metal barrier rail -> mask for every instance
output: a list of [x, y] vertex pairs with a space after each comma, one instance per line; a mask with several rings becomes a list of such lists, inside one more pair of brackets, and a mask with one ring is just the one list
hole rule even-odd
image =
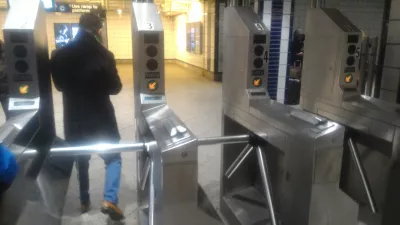
[[[101, 154], [117, 153], [128, 152], [136, 152], [145, 150], [147, 143], [132, 143], [128, 144], [98, 144], [83, 146], [77, 146], [58, 148], [53, 148], [49, 151], [51, 156], [74, 156], [78, 155]], [[207, 145], [224, 144], [247, 143], [250, 137], [249, 135], [237, 135], [235, 136], [229, 136], [213, 137], [199, 138], [198, 141], [199, 146]], [[11, 145], [12, 150], [20, 149], [16, 152], [21, 152], [23, 158], [34, 157], [36, 154], [36, 150], [32, 149], [26, 149], [25, 147], [16, 145]]]
[[[77, 146], [57, 148], [52, 148], [49, 153], [50, 156], [70, 156], [94, 154], [102, 154], [128, 152], [134, 152], [145, 151], [148, 153], [149, 157], [145, 164], [143, 172], [143, 178], [141, 181], [141, 189], [144, 190], [148, 180], [149, 182], [149, 225], [163, 225], [163, 188], [162, 179], [163, 175], [162, 158], [162, 152], [158, 149], [157, 142], [153, 141], [152, 142], [124, 144], [98, 144], [83, 146]], [[198, 140], [199, 146], [203, 145], [226, 144], [245, 143], [249, 142], [250, 136], [248, 135], [237, 135], [235, 136], [212, 137], [200, 138]], [[9, 148], [22, 159], [27, 159], [35, 157], [38, 153], [35, 149], [30, 149], [23, 146], [12, 144]], [[265, 169], [264, 164], [266, 163], [264, 155], [264, 159], [260, 164], [260, 168], [263, 172], [263, 181], [269, 181], [268, 173]], [[270, 193], [271, 188], [269, 182], [267, 182], [267, 186], [266, 193]], [[272, 198], [269, 202], [273, 213]]]

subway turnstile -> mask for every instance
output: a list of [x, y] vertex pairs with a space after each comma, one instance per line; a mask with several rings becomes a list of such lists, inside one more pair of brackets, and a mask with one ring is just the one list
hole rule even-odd
[[[2, 143], [10, 148], [17, 157], [19, 168], [17, 177], [9, 189], [1, 196], [0, 205], [0, 224], [59, 224], [64, 206], [65, 196], [68, 186], [73, 160], [69, 157], [48, 157], [48, 152], [52, 146], [64, 146], [64, 142], [55, 136], [54, 118], [47, 41], [45, 14], [42, 4], [40, 0], [17, 0], [9, 11], [3, 29], [4, 33], [5, 53], [10, 94], [9, 105], [9, 111], [11, 118], [2, 127], [0, 131], [0, 138]], [[25, 153], [28, 147], [36, 149], [36, 153], [27, 158]]]
[[[220, 222], [199, 209], [199, 186], [197, 182], [198, 173], [197, 150], [199, 144], [197, 138], [185, 125], [167, 105], [165, 94], [164, 61], [164, 33], [157, 7], [154, 3], [133, 3], [132, 33], [133, 49], [135, 115], [137, 140], [145, 143], [154, 139], [156, 143], [151, 150], [138, 153], [138, 190], [139, 218], [141, 224], [146, 224], [183, 225], [208, 225], [216, 224]], [[148, 174], [157, 163], [151, 163], [150, 158], [156, 153], [159, 161], [156, 169], [162, 173], [152, 177]], [[156, 208], [153, 215], [148, 211], [152, 207]], [[156, 201], [150, 196], [157, 196]]]
[[269, 31], [251, 7], [226, 7], [224, 14], [224, 55], [226, 59], [224, 64], [223, 97], [224, 104], [223, 115], [223, 135], [251, 133], [249, 144], [224, 145], [223, 150], [221, 172], [221, 212], [231, 225], [281, 224], [286, 225], [300, 224], [319, 225], [327, 224], [344, 225], [355, 225], [359, 206], [338, 188], [343, 150], [344, 127], [322, 117], [286, 106], [270, 99], [266, 89]]
[[312, 9], [307, 13], [305, 51], [303, 70], [301, 96], [301, 105], [303, 109], [320, 115], [346, 126], [344, 144], [345, 150], [344, 154], [340, 186], [346, 193], [360, 205], [359, 220], [364, 224], [371, 225], [380, 224], [389, 225], [400, 224], [400, 178], [399, 161], [398, 154], [399, 150], [400, 132], [399, 128], [400, 122], [399, 106], [388, 103], [362, 95], [357, 88], [359, 73], [359, 61], [362, 38], [362, 32], [336, 9]]

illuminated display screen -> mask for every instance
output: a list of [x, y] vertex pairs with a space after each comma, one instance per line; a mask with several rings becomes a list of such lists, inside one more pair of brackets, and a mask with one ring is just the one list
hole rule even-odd
[[71, 25], [67, 23], [55, 23], [54, 26], [54, 32], [56, 48], [59, 48], [64, 46], [70, 42], [71, 40]]
[[54, 26], [54, 32], [56, 48], [59, 48], [64, 46], [73, 40], [76, 36], [79, 30], [79, 24], [75, 23], [70, 24], [68, 23], [55, 23]]
[[348, 43], [358, 43], [359, 37], [358, 35], [349, 35], [348, 38]]

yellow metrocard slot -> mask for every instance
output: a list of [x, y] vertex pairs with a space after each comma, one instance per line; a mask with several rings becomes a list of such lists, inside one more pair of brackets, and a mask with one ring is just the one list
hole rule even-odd
[[346, 74], [345, 77], [345, 83], [348, 84], [353, 82], [354, 78], [355, 77], [351, 74]]
[[260, 87], [262, 84], [262, 78], [254, 78], [253, 81], [253, 86], [256, 87]]
[[19, 93], [23, 95], [25, 95], [29, 93], [30, 89], [29, 90], [29, 85], [25, 84], [24, 85], [20, 85], [19, 88]]
[[151, 81], [149, 81], [147, 87], [149, 91], [154, 91], [158, 89], [158, 82], [153, 80]]

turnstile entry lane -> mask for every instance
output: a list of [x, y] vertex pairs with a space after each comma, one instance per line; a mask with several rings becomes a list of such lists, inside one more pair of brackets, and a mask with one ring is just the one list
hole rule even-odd
[[230, 225], [282, 224], [287, 225], [297, 224], [318, 225], [326, 224], [337, 225], [355, 225], [357, 221], [358, 204], [339, 189], [339, 179], [341, 172], [341, 163], [345, 130], [341, 125], [323, 117], [286, 106], [270, 99], [266, 86], [268, 80], [267, 68], [269, 51], [268, 46], [270, 32], [251, 7], [243, 6], [228, 6], [224, 12], [224, 41], [223, 96], [223, 135], [239, 135], [245, 133], [255, 134], [248, 143], [224, 145], [222, 153], [221, 178], [221, 212]]
[[[72, 169], [73, 161], [72, 157], [48, 157], [48, 153], [51, 147], [62, 147], [66, 144], [55, 135], [55, 131], [49, 58], [48, 54], [46, 24], [45, 19], [46, 15], [40, 0], [20, 0], [14, 2], [13, 7], [9, 9], [3, 29], [5, 46], [6, 72], [8, 76], [9, 94], [9, 106], [8, 111], [11, 118], [3, 126], [0, 131], [0, 138], [3, 144], [9, 147], [13, 151], [14, 145], [18, 146], [14, 152], [17, 156], [19, 170], [16, 178], [8, 190], [1, 195], [0, 204], [0, 225], [51, 224], [59, 224], [63, 210], [65, 197]], [[23, 152], [37, 149], [30, 157]]]
[[[367, 225], [392, 225], [400, 223], [400, 216], [398, 212], [400, 208], [400, 196], [398, 192], [400, 185], [399, 179], [400, 175], [399, 167], [400, 113], [400, 106], [366, 96], [361, 93], [358, 80], [360, 74], [359, 67], [360, 50], [363, 37], [361, 30], [357, 27], [337, 9], [310, 9], [307, 14], [306, 25], [306, 36], [302, 77], [301, 102], [301, 108], [310, 112], [318, 114], [341, 124], [346, 128], [345, 138], [343, 143], [345, 151], [342, 161], [342, 169], [340, 187], [353, 199], [360, 205], [360, 211], [358, 217], [359, 221]], [[327, 41], [332, 44], [326, 45]]]
[[[153, 140], [157, 142], [157, 150], [162, 156], [162, 178], [163, 198], [157, 211], [158, 215], [154, 216], [148, 211], [150, 207], [152, 188], [148, 181], [152, 179], [148, 174], [154, 164], [149, 164], [149, 153], [139, 151], [137, 159], [138, 168], [137, 172], [138, 180], [137, 184], [139, 209], [138, 215], [140, 223], [150, 223], [170, 225], [186, 225], [221, 224], [220, 219], [208, 215], [205, 210], [200, 209], [199, 206], [212, 204], [199, 204], [199, 202], [208, 202], [207, 195], [200, 195], [202, 189], [198, 183], [198, 161], [197, 152], [199, 144], [197, 138], [167, 105], [165, 93], [164, 46], [164, 32], [157, 6], [150, 1], [145, 2], [132, 2], [132, 40], [133, 52], [135, 115], [137, 141], [142, 142]], [[212, 144], [213, 140], [208, 140], [203, 143]], [[199, 196], [205, 197], [200, 200]], [[216, 212], [211, 214], [218, 215]]]

